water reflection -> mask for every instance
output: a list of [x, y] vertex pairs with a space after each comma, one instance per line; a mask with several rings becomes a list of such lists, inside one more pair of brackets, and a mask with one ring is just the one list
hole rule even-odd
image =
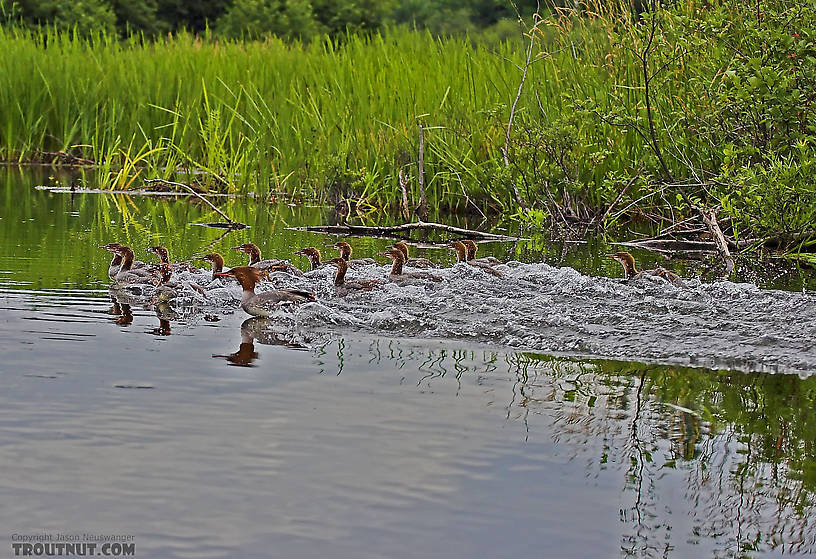
[[254, 367], [253, 362], [259, 358], [259, 353], [255, 351], [254, 341], [264, 345], [282, 346], [289, 349], [306, 349], [307, 346], [287, 339], [273, 328], [274, 320], [267, 318], [254, 317], [244, 321], [241, 325], [241, 342], [237, 351], [229, 354], [213, 354], [212, 358], [224, 358], [230, 365], [235, 366]]
[[113, 307], [111, 313], [118, 316], [114, 319], [114, 323], [121, 326], [128, 326], [132, 323], [134, 319], [130, 304], [114, 301]]
[[[715, 555], [740, 557], [776, 549], [779, 553], [810, 554], [816, 552], [816, 532], [810, 528], [809, 519], [816, 511], [816, 379], [787, 375], [768, 375], [604, 361], [577, 361], [527, 353], [507, 354], [443, 349], [425, 352], [407, 351], [404, 343], [376, 340], [369, 348], [369, 363], [401, 371], [412, 361], [418, 363], [416, 387], [432, 395], [455, 383], [454, 397], [458, 397], [464, 382], [489, 387], [504, 368], [513, 378], [506, 401], [506, 420], [523, 423], [527, 443], [541, 430], [556, 444], [555, 454], [565, 453], [587, 479], [595, 479], [616, 471], [621, 486], [620, 547], [625, 557], [670, 557], [678, 547], [711, 545]], [[346, 341], [338, 340], [334, 346], [339, 353], [346, 349]]]

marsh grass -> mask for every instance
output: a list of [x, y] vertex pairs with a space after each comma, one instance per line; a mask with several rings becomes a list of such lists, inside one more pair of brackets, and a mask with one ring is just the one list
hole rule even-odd
[[[440, 39], [418, 32], [398, 31], [366, 38], [349, 35], [341, 43], [326, 40], [308, 45], [289, 44], [273, 39], [260, 42], [231, 42], [182, 34], [156, 42], [144, 42], [135, 37], [123, 42], [100, 34], [85, 40], [69, 33], [46, 31], [36, 34], [0, 28], [0, 108], [0, 158], [23, 162], [42, 151], [64, 151], [98, 162], [97, 178], [109, 188], [129, 188], [147, 177], [171, 178], [186, 173], [207, 189], [235, 192], [255, 191], [262, 195], [274, 191], [326, 201], [353, 198], [378, 207], [398, 200], [397, 172], [405, 168], [416, 191], [417, 125], [426, 127], [426, 180], [429, 200], [433, 208], [457, 208], [469, 201], [483, 207], [508, 205], [510, 197], [492, 179], [499, 161], [509, 107], [517, 88], [525, 48], [522, 42], [477, 47], [465, 38]], [[555, 54], [544, 55], [530, 68], [529, 89], [518, 106], [519, 119], [561, 118], [564, 94], [577, 88], [590, 94], [608, 92], [614, 80], [594, 62], [608, 58], [610, 46], [605, 30], [588, 24], [567, 29], [547, 28], [540, 38], [542, 47], [552, 46]], [[626, 133], [610, 136], [610, 142], [626, 143]], [[628, 153], [624, 145], [604, 147], [618, 154]]]

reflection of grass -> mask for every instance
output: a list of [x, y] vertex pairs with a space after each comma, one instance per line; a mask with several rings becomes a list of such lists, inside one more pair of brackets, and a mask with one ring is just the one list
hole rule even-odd
[[514, 388], [513, 404], [532, 414], [547, 409], [552, 416], [560, 443], [572, 439], [573, 444], [585, 445], [590, 438], [603, 436], [604, 444], [596, 462], [602, 470], [617, 462], [626, 472], [626, 488], [633, 505], [625, 511], [625, 521], [631, 525], [632, 533], [623, 535], [627, 544], [660, 545], [661, 535], [656, 528], [668, 509], [659, 499], [667, 470], [682, 469], [700, 535], [724, 541], [739, 534], [732, 524], [735, 516], [751, 520], [747, 532], [754, 532], [754, 539], [734, 541], [740, 550], [778, 549], [783, 542], [800, 552], [813, 552], [816, 539], [803, 537], [814, 508], [816, 492], [816, 375], [803, 379], [794, 375], [745, 373], [600, 360], [582, 361], [522, 352], [511, 358], [518, 381]]

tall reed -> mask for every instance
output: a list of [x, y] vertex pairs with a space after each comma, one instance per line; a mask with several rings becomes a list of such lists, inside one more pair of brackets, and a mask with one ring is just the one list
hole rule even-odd
[[[302, 45], [274, 40], [243, 43], [179, 35], [155, 42], [120, 41], [102, 34], [85, 40], [72, 34], [47, 31], [36, 34], [0, 28], [0, 142], [0, 158], [25, 161], [41, 151], [66, 151], [99, 162], [99, 178], [106, 187], [125, 188], [140, 184], [140, 177], [171, 177], [181, 170], [191, 171], [204, 187], [223, 191], [267, 193], [272, 190], [326, 200], [351, 196], [377, 205], [396, 204], [401, 197], [397, 174], [402, 168], [410, 175], [411, 199], [416, 200], [417, 127], [421, 122], [426, 132], [425, 172], [429, 201], [434, 208], [464, 206], [466, 201], [483, 207], [512, 205], [510, 191], [495, 182], [509, 109], [517, 90], [526, 47], [522, 41], [480, 47], [463, 38], [438, 39], [423, 33], [398, 30], [366, 38], [354, 36]], [[613, 49], [607, 28], [589, 23], [561, 28], [545, 27], [538, 46], [546, 52], [530, 68], [526, 88], [517, 109], [520, 126], [533, 121], [557, 122], [573, 110], [563, 99], [578, 92], [601, 100], [631, 93], [616, 87], [619, 74], [632, 71], [626, 51]], [[602, 167], [590, 169], [599, 185], [610, 170], [626, 166], [638, 144], [629, 132], [612, 131], [605, 135], [607, 157]]]

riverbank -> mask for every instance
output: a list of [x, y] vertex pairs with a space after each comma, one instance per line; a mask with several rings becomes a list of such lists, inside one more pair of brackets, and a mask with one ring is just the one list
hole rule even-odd
[[[432, 216], [441, 211], [509, 216], [536, 228], [608, 227], [624, 223], [710, 235], [701, 214], [716, 210], [725, 238], [741, 251], [762, 247], [769, 238], [783, 248], [807, 249], [808, 231], [816, 229], [816, 203], [813, 108], [816, 12], [768, 1], [759, 19], [748, 7], [687, 3], [633, 20], [626, 13], [566, 14], [541, 20], [524, 40], [487, 46], [459, 38], [439, 39], [423, 33], [403, 31], [300, 44], [278, 41], [232, 42], [181, 34], [154, 42], [98, 36], [86, 39], [52, 31], [38, 36], [7, 28], [0, 31], [0, 45], [7, 54], [0, 67], [0, 155], [9, 162], [43, 161], [87, 165], [95, 183], [115, 188], [142, 187], [144, 178], [167, 178], [196, 184], [205, 190], [285, 195], [290, 199], [344, 205], [351, 216], [416, 214], [424, 199]], [[756, 239], [756, 244], [740, 247], [743, 239]]]

